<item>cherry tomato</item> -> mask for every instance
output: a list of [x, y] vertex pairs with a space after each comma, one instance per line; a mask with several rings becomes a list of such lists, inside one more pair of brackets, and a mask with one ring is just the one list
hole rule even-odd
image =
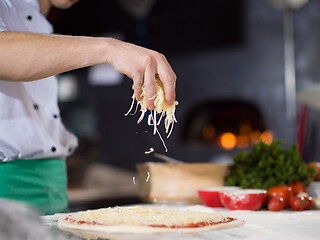
[[303, 184], [301, 183], [303, 182], [298, 181], [294, 181], [296, 182], [293, 182], [289, 185], [292, 189], [293, 195], [295, 196], [301, 192], [305, 192], [306, 193], [307, 191]]
[[313, 162], [308, 163], [308, 168], [314, 168], [316, 173], [314, 179], [311, 180], [320, 181], [320, 162], [313, 161]]
[[311, 208], [312, 204], [312, 198], [306, 194], [298, 194], [298, 195], [292, 198], [290, 205], [292, 209], [298, 211], [305, 210], [309, 210]]
[[306, 200], [305, 205], [305, 206], [304, 210], [308, 210], [311, 209], [313, 201], [312, 203], [312, 197], [309, 196]]
[[312, 206], [312, 198], [313, 197], [309, 196], [309, 194], [305, 192], [302, 192], [298, 194], [297, 197], [304, 198], [305, 202], [305, 206], [304, 210], [309, 210]]
[[267, 205], [269, 210], [274, 211], [278, 211], [282, 210], [285, 206], [285, 200], [281, 197], [271, 197], [271, 200], [270, 198]]
[[292, 188], [286, 185], [278, 185], [280, 186], [275, 186], [270, 188], [267, 192], [269, 198], [275, 197], [282, 198], [283, 198], [285, 204], [285, 208], [286, 207], [290, 206], [290, 200], [292, 197]]

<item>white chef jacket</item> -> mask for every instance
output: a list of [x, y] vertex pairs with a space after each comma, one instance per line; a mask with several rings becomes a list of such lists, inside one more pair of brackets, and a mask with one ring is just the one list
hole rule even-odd
[[[30, 82], [12, 82], [0, 80], [0, 161], [7, 161], [21, 159], [61, 158], [70, 155], [78, 145], [77, 138], [66, 130], [61, 121], [60, 117], [60, 113], [57, 102], [57, 95], [58, 89], [56, 77], [52, 76], [44, 79]], [[16, 31], [23, 32], [44, 33], [48, 34], [53, 32], [52, 26], [40, 12], [40, 5], [38, 0], [0, 0], [0, 32], [7, 31]]]

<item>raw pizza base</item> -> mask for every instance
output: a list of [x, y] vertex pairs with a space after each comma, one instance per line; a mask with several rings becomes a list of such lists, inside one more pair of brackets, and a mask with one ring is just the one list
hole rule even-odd
[[[105, 225], [98, 225], [80, 224], [76, 224], [68, 222], [69, 221], [64, 219], [68, 216], [72, 214], [67, 214], [63, 216], [58, 220], [58, 227], [63, 230], [71, 230], [92, 231], [96, 232], [115, 233], [143, 233], [147, 234], [156, 233], [167, 233], [172, 232], [183, 233], [187, 233], [207, 231], [222, 229], [234, 227], [242, 225], [245, 221], [238, 219], [234, 219], [233, 221], [225, 223], [221, 223], [214, 225], [206, 226], [202, 227], [188, 228], [176, 228], [156, 227], [136, 225], [125, 224]], [[195, 212], [197, 211], [192, 211]]]

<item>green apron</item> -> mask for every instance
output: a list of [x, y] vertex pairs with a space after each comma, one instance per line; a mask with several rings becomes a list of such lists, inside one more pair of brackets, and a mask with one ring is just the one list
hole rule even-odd
[[63, 159], [37, 159], [35, 160], [19, 160], [4, 162], [0, 162], [0, 198], [16, 200], [24, 202], [34, 207], [40, 211], [40, 214], [44, 215], [67, 211], [68, 207], [66, 161]]

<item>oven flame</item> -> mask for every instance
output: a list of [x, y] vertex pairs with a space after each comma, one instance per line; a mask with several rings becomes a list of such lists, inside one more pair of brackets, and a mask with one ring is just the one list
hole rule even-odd
[[217, 133], [215, 127], [211, 125], [207, 125], [202, 128], [202, 135], [203, 139], [214, 144], [218, 144], [222, 149], [230, 150], [235, 148], [244, 149], [262, 141], [269, 145], [271, 144], [274, 138], [272, 130], [263, 130], [265, 131], [254, 130], [249, 126], [242, 127], [238, 133], [229, 131], [227, 132]]
[[273, 132], [269, 130], [266, 130], [261, 134], [260, 139], [260, 140], [264, 142], [269, 145], [272, 143], [273, 139]]
[[243, 149], [249, 147], [250, 143], [250, 140], [248, 136], [244, 135], [239, 135], [237, 138], [237, 147], [241, 149]]
[[257, 130], [250, 132], [249, 137], [252, 144], [259, 143], [261, 134], [261, 131]]
[[222, 133], [220, 139], [220, 143], [221, 147], [227, 150], [230, 150], [236, 147], [240, 149], [243, 149], [249, 147], [249, 146], [259, 142], [262, 141], [269, 145], [272, 143], [273, 139], [273, 132], [269, 130], [266, 130], [261, 133], [260, 131], [256, 130], [255, 131], [251, 131], [248, 135], [237, 135], [233, 133], [229, 132]]
[[210, 141], [214, 139], [216, 134], [216, 132], [215, 128], [211, 125], [205, 125], [202, 129], [202, 135], [204, 139]]
[[222, 147], [226, 149], [233, 149], [236, 145], [236, 137], [233, 133], [227, 132], [228, 133], [223, 133], [221, 136], [221, 140], [220, 142]]

